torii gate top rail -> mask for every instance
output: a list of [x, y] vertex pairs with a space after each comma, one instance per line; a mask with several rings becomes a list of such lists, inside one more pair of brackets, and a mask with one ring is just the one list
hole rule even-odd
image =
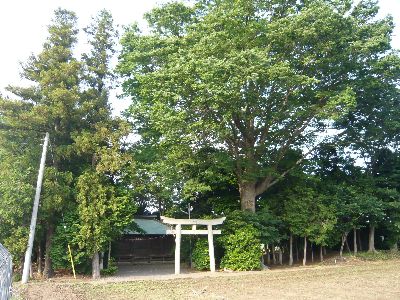
[[163, 216], [160, 217], [163, 222], [164, 223], [174, 225], [180, 224], [183, 225], [219, 225], [223, 223], [226, 218], [227, 217], [223, 217], [216, 219], [176, 219]]
[[[222, 230], [213, 230], [212, 227], [214, 225], [219, 225], [223, 223], [226, 218], [224, 217], [216, 219], [177, 219], [160, 216], [161, 220], [166, 224], [175, 225], [175, 229], [171, 230], [167, 230], [167, 234], [173, 234], [176, 236], [175, 240], [176, 244], [175, 251], [175, 274], [180, 274], [180, 254], [181, 234], [207, 234], [208, 236], [209, 251], [210, 261], [210, 268], [211, 272], [215, 272], [215, 259], [214, 255], [213, 234], [220, 234]], [[196, 225], [203, 225], [207, 226], [207, 230], [197, 230]], [[182, 230], [182, 225], [192, 225], [192, 230]]]

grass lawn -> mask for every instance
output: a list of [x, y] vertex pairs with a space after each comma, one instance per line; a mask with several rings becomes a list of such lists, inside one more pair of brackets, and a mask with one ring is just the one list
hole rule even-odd
[[231, 273], [219, 272], [215, 274], [205, 273], [195, 277], [155, 280], [141, 280], [124, 282], [112, 279], [98, 281], [86, 280], [57, 279], [45, 281], [32, 281], [27, 285], [15, 284], [14, 288], [17, 293], [16, 299], [61, 299], [65, 300], [76, 299], [225, 299], [400, 299], [400, 260], [395, 259], [380, 261], [365, 261], [357, 259], [348, 259], [348, 263], [325, 265], [317, 265], [306, 267], [281, 268], [257, 272], [239, 272]]

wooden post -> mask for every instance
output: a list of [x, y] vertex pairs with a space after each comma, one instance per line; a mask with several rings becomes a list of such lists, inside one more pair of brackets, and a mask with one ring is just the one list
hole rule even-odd
[[175, 243], [176, 241], [175, 250], [175, 274], [180, 274], [180, 256], [181, 238], [181, 224], [177, 224], [176, 227], [176, 234]]
[[75, 270], [74, 263], [72, 255], [72, 252], [69, 244], [68, 243], [68, 248], [69, 252], [70, 260], [73, 272], [74, 279], [76, 279], [76, 275]]
[[213, 234], [212, 225], [207, 225], [208, 233], [209, 254], [210, 260], [210, 270], [211, 272], [215, 272], [215, 260], [214, 251], [213, 238]]

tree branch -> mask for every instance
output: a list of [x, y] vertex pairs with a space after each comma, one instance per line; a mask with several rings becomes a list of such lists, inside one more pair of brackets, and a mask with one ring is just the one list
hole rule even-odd
[[259, 195], [261, 194], [277, 183], [282, 179], [291, 171], [295, 168], [302, 162], [303, 162], [306, 157], [311, 153], [318, 148], [319, 144], [317, 144], [317, 145], [313, 147], [299, 158], [294, 164], [293, 166], [281, 173], [278, 177], [274, 179], [270, 176], [265, 178], [261, 183], [256, 185], [256, 194]]

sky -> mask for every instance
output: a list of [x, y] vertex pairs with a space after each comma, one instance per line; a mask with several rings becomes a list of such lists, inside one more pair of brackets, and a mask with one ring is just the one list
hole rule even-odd
[[[108, 10], [112, 13], [115, 23], [121, 25], [128, 25], [134, 22], [138, 22], [140, 26], [144, 28], [143, 13], [150, 11], [153, 7], [169, 1], [165, 0], [12, 0], [10, 1], [4, 0], [0, 2], [0, 39], [1, 43], [0, 50], [0, 91], [3, 95], [7, 94], [3, 89], [8, 85], [21, 85], [20, 72], [20, 62], [24, 62], [32, 53], [36, 54], [40, 52], [47, 35], [47, 25], [50, 24], [54, 10], [60, 7], [74, 11], [78, 17], [78, 27], [82, 28], [88, 25], [97, 12], [104, 8]], [[392, 46], [400, 50], [400, 0], [379, 0], [379, 4], [381, 8], [380, 16], [391, 14], [394, 19], [396, 27], [393, 37]], [[118, 99], [113, 95], [112, 104], [114, 108], [114, 113], [117, 114], [129, 105], [129, 99]], [[77, 46], [78, 50], [84, 47], [82, 44]]]

